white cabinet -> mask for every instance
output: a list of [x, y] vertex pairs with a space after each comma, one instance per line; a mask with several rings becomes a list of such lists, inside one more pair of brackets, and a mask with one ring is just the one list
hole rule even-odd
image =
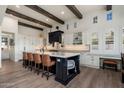
[[99, 62], [100, 64], [99, 57], [100, 56], [91, 56], [91, 62], [93, 66], [99, 68]]
[[99, 62], [100, 64], [99, 56], [95, 55], [83, 55], [83, 59], [82, 62], [83, 60], [82, 65], [83, 65], [95, 68], [99, 68]]
[[92, 64], [91, 61], [91, 57], [89, 55], [85, 55], [85, 64], [90, 66]]

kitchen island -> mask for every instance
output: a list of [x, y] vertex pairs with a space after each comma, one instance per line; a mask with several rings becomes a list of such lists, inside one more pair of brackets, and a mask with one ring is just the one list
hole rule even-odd
[[[76, 75], [80, 73], [80, 67], [79, 69], [80, 62], [79, 58], [80, 60], [80, 53], [75, 53], [61, 52], [45, 52], [42, 54], [48, 54], [50, 57], [55, 58], [56, 62], [56, 69], [55, 80], [63, 84], [64, 85], [68, 84], [68, 82], [72, 80]], [[69, 71], [67, 65], [68, 67], [68, 62], [69, 60], [73, 60], [75, 63], [75, 69], [73, 69]]]

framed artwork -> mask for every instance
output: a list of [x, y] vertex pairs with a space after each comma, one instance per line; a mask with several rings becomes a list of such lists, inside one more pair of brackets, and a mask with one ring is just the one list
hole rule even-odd
[[77, 44], [82, 44], [82, 32], [77, 32], [73, 34], [73, 42], [74, 46], [76, 44], [79, 45]]
[[106, 49], [108, 50], [112, 50], [114, 46], [114, 33], [111, 29], [111, 31], [105, 34], [105, 39]]
[[111, 21], [112, 19], [112, 11], [107, 11], [107, 21]]
[[93, 16], [93, 21], [94, 25], [96, 23], [98, 23], [98, 17], [96, 16], [94, 18]]
[[95, 32], [93, 33], [92, 34], [92, 50], [98, 50], [98, 43], [99, 45], [98, 38], [98, 34], [99, 33]]

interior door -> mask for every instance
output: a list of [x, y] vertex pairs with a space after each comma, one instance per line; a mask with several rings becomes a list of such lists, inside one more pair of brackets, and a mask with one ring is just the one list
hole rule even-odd
[[6, 36], [2, 36], [2, 45], [1, 43], [2, 50], [1, 48], [2, 52], [1, 50], [2, 53], [1, 54], [2, 60], [9, 59], [9, 52], [8, 41], [8, 37]]
[[15, 58], [15, 51], [14, 53], [15, 49], [14, 38], [14, 34], [6, 33], [2, 33], [2, 40], [1, 47], [2, 47], [1, 51], [2, 49], [1, 54], [2, 60], [7, 60], [5, 59], [14, 60]]

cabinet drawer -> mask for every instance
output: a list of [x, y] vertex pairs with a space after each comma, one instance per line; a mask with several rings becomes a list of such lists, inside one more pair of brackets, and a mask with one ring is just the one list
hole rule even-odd
[[91, 66], [95, 67], [99, 67], [99, 56], [90, 55], [86, 55], [88, 56], [85, 56], [85, 64], [90, 66], [93, 67]]

